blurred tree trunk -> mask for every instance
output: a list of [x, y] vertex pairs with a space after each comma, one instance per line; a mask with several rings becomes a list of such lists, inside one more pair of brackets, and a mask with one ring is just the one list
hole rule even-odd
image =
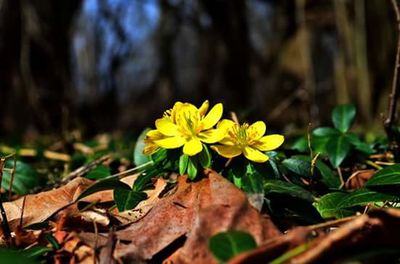
[[229, 93], [221, 95], [233, 105], [242, 108], [249, 107], [248, 103], [251, 89], [251, 84], [249, 75], [250, 63], [250, 45], [248, 25], [246, 14], [246, 0], [228, 0], [224, 1], [208, 0], [202, 0], [201, 2], [212, 20], [213, 26], [216, 31], [221, 38], [226, 55], [226, 59], [224, 64], [223, 75], [224, 85], [226, 85], [223, 90]]
[[[6, 121], [2, 120], [2, 126], [11, 131], [19, 130], [20, 132], [32, 125], [40, 131], [48, 131], [61, 132], [66, 124], [67, 109], [71, 109], [70, 78], [70, 28], [76, 11], [79, 7], [81, 0], [62, 1], [40, 0], [22, 0], [18, 1], [5, 1], [2, 8], [0, 35], [2, 40], [0, 51], [2, 62], [1, 77], [1, 98], [13, 98], [12, 107], [2, 107], [2, 113], [7, 116]], [[14, 104], [20, 105], [17, 109]]]

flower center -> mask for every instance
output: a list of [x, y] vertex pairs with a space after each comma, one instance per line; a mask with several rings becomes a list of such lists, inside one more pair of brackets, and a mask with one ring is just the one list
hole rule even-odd
[[249, 126], [247, 123], [245, 123], [241, 125], [241, 126], [237, 124], [232, 127], [231, 131], [228, 132], [230, 137], [234, 140], [235, 144], [241, 148], [243, 148], [247, 146], [248, 144], [248, 135], [247, 130]]

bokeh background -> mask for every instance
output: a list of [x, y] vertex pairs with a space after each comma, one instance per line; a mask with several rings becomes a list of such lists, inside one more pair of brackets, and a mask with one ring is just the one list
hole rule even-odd
[[368, 128], [381, 123], [380, 115], [386, 111], [393, 72], [397, 35], [395, 14], [389, 0], [56, 0], [0, 0], [0, 135], [3, 139], [28, 134], [48, 134], [63, 135], [69, 131], [79, 129], [87, 135], [116, 130], [136, 131], [148, 126], [178, 99], [199, 104], [207, 98], [213, 103], [224, 102], [226, 110], [235, 110], [242, 120], [261, 119], [280, 131], [302, 129], [311, 122], [316, 125], [329, 122], [331, 108], [336, 104], [351, 102], [357, 105], [359, 123]]

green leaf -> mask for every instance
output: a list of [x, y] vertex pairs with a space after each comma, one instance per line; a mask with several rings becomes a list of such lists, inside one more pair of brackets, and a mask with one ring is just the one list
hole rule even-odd
[[337, 205], [338, 208], [347, 208], [356, 206], [361, 205], [366, 205], [369, 203], [373, 203], [385, 201], [392, 201], [398, 199], [399, 197], [383, 193], [378, 192], [364, 188], [362, 188], [350, 193], [340, 201]]
[[395, 186], [399, 186], [400, 184], [400, 164], [396, 164], [384, 168], [378, 171], [372, 178], [367, 181], [366, 186], [367, 188], [378, 186], [390, 186], [388, 185]]
[[308, 177], [310, 172], [310, 162], [302, 159], [294, 158], [288, 158], [290, 159], [285, 159], [282, 163], [286, 168], [295, 173], [299, 175], [304, 177]]
[[347, 195], [346, 193], [338, 192], [332, 192], [334, 193], [329, 193], [321, 197], [318, 201], [313, 203], [314, 206], [323, 218], [341, 218], [353, 215], [355, 212], [352, 210], [344, 208], [341, 208], [337, 206]]
[[108, 176], [110, 176], [111, 172], [110, 173], [110, 168], [104, 165], [99, 165], [94, 169], [92, 170], [85, 176], [86, 178], [96, 180], [104, 178]]
[[52, 245], [53, 249], [57, 250], [61, 248], [61, 247], [57, 240], [54, 236], [50, 234], [46, 234], [45, 237], [46, 240]]
[[210, 251], [211, 251], [215, 258], [222, 262], [227, 262], [233, 257], [245, 251], [251, 250], [257, 247], [257, 245], [253, 237], [249, 234], [245, 232], [241, 231], [229, 231], [225, 232], [219, 233], [211, 237], [208, 242], [208, 246]]
[[143, 130], [137, 139], [136, 144], [134, 149], [133, 158], [134, 164], [137, 166], [144, 164], [149, 161], [150, 161], [150, 157], [147, 155], [143, 154], [143, 152], [145, 145], [144, 140], [146, 137], [147, 132], [151, 129], [147, 128]]
[[347, 155], [350, 149], [350, 144], [347, 138], [343, 135], [339, 135], [341, 136], [331, 138], [328, 142], [326, 148], [327, 153], [329, 157], [329, 159], [331, 163], [335, 168], [339, 167]]
[[38, 262], [33, 259], [28, 257], [22, 253], [18, 251], [9, 249], [1, 248], [0, 249], [0, 257], [1, 263], [8, 264], [38, 264]]
[[316, 167], [319, 171], [321, 175], [321, 182], [327, 186], [327, 187], [337, 189], [335, 188], [339, 188], [340, 184], [340, 180], [338, 176], [334, 174], [330, 167], [328, 167], [325, 163], [320, 160], [317, 160], [316, 163]]
[[42, 246], [35, 246], [33, 247], [32, 247], [23, 251], [23, 254], [28, 257], [31, 258], [36, 258], [40, 257], [49, 252], [53, 251], [54, 249], [48, 247]]
[[201, 152], [198, 155], [198, 160], [200, 164], [203, 168], [210, 168], [211, 166], [211, 154], [208, 148], [205, 144], [203, 144], [203, 148]]
[[179, 174], [181, 175], [185, 174], [185, 173], [187, 169], [189, 160], [189, 156], [184, 154], [182, 154], [179, 159]]
[[263, 191], [263, 180], [262, 176], [259, 172], [255, 170], [253, 164], [249, 163], [246, 166], [246, 171], [242, 178], [242, 189], [247, 193], [262, 193]]
[[84, 191], [80, 194], [76, 200], [77, 201], [94, 193], [101, 191], [114, 189], [118, 187], [125, 188], [126, 188], [127, 185], [130, 189], [129, 185], [126, 184], [120, 181], [119, 181], [118, 177], [113, 177], [111, 178], [107, 178], [96, 182], [90, 186]]
[[312, 134], [315, 136], [321, 137], [325, 137], [338, 136], [340, 133], [337, 129], [329, 127], [321, 127], [314, 129]]
[[312, 202], [315, 200], [312, 194], [308, 191], [301, 187], [297, 185], [279, 180], [266, 180], [264, 183], [264, 189], [266, 194], [273, 193], [275, 193], [287, 195]]
[[150, 158], [155, 164], [159, 163], [163, 161], [167, 158], [167, 150], [162, 148], [161, 148], [158, 150], [150, 156]]
[[196, 158], [197, 157], [189, 157], [187, 172], [188, 173], [188, 177], [190, 180], [194, 180], [196, 178], [198, 171], [197, 166], [198, 162]]
[[141, 201], [146, 199], [147, 198], [147, 194], [143, 192], [140, 192], [134, 191], [129, 188], [125, 188], [117, 187], [114, 191], [114, 200], [116, 204], [119, 211], [121, 212], [123, 211], [132, 209], [136, 207]]
[[372, 147], [368, 144], [364, 142], [361, 141], [358, 136], [353, 133], [349, 132], [350, 133], [346, 133], [345, 135], [350, 143], [358, 150], [366, 154], [371, 154], [374, 152]]
[[[17, 194], [22, 195], [29, 193], [33, 188], [38, 186], [42, 184], [43, 180], [30, 165], [20, 161], [16, 161], [16, 167], [12, 187], [12, 191]], [[2, 186], [5, 190], [9, 190], [10, 186], [11, 176], [11, 172], [8, 170], [3, 170], [3, 175]], [[9, 168], [9, 169], [13, 168], [13, 164], [14, 164], [13, 160], [8, 160], [5, 165], [5, 168]]]
[[346, 104], [348, 105], [340, 105], [335, 107], [332, 113], [332, 121], [335, 127], [336, 128], [343, 133], [348, 131], [355, 117], [356, 113], [356, 109], [354, 105]]
[[308, 150], [308, 141], [306, 137], [303, 136], [298, 138], [291, 144], [290, 149], [296, 150], [300, 152], [307, 152]]

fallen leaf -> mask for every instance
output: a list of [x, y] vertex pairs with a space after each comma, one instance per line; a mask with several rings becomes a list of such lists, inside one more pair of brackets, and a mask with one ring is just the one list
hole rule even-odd
[[208, 250], [208, 238], [219, 232], [230, 230], [242, 230], [252, 235], [259, 245], [267, 240], [280, 234], [269, 218], [259, 214], [257, 210], [250, 205], [245, 194], [226, 179], [211, 170], [207, 170], [203, 179], [196, 182], [188, 182], [186, 177], [179, 177], [176, 191], [172, 194], [159, 200], [148, 214], [125, 229], [116, 232], [117, 239], [127, 244], [118, 244], [114, 254], [116, 258], [121, 258], [127, 261], [148, 260], [159, 254], [172, 243], [183, 239], [183, 245], [176, 250], [172, 255], [163, 257], [166, 263], [217, 263]]
[[346, 189], [352, 190], [359, 189], [364, 186], [367, 181], [375, 174], [375, 171], [373, 170], [359, 170], [355, 172], [348, 178], [348, 179], [345, 184]]

